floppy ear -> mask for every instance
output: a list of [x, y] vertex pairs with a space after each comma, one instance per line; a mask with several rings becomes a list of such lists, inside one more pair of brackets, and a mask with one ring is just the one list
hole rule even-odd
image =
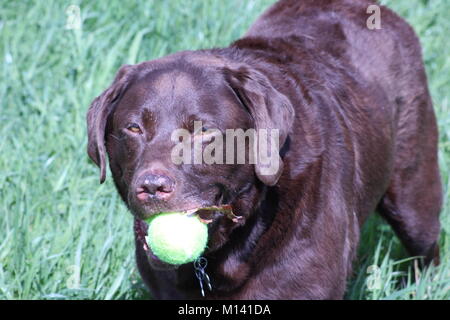
[[133, 66], [128, 65], [124, 65], [119, 70], [111, 86], [107, 89], [99, 96], [95, 98], [90, 107], [87, 114], [88, 145], [87, 150], [89, 157], [100, 167], [100, 183], [104, 183], [106, 176], [106, 159], [105, 136], [105, 132], [107, 119], [114, 107], [114, 103], [120, 96], [129, 82], [130, 74]]
[[[277, 129], [279, 134], [278, 148], [275, 155], [270, 155], [271, 159], [275, 159], [278, 164], [274, 170], [267, 170], [268, 166], [258, 161], [258, 156], [255, 166], [255, 171], [258, 178], [265, 184], [271, 186], [276, 184], [283, 170], [283, 163], [279, 153], [280, 149], [284, 144], [292, 127], [295, 114], [293, 106], [286, 96], [277, 90], [266, 76], [257, 70], [247, 65], [241, 65], [235, 68], [226, 67], [224, 70], [225, 76], [230, 86], [236, 94], [238, 98], [254, 119], [256, 132], [260, 132], [260, 129], [267, 129], [269, 136], [272, 129]], [[269, 137], [268, 141], [269, 145], [268, 150], [271, 150]], [[260, 139], [258, 139], [259, 143], [258, 149], [260, 146]]]

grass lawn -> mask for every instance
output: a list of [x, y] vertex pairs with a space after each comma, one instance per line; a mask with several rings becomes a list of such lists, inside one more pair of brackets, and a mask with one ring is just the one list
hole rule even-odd
[[[229, 0], [225, 1], [203, 0], [131, 1], [1, 1], [0, 9], [0, 299], [143, 299], [149, 297], [136, 271], [131, 216], [121, 202], [109, 177], [104, 185], [98, 185], [98, 169], [87, 159], [85, 113], [92, 99], [108, 85], [120, 65], [152, 59], [181, 50], [225, 46], [243, 34], [246, 29], [273, 0]], [[358, 258], [346, 296], [350, 299], [450, 299], [450, 205], [449, 201], [450, 139], [450, 0], [384, 0], [411, 23], [421, 38], [429, 81], [440, 128], [440, 162], [445, 193], [445, 203], [441, 216], [441, 265], [416, 276], [404, 250], [388, 225], [375, 215], [364, 227]], [[71, 3], [81, 7], [82, 30], [66, 30], [66, 9]]]

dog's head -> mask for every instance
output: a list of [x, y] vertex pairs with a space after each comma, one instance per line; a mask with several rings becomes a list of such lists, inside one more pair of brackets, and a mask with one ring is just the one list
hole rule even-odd
[[[257, 203], [257, 195], [264, 185], [276, 185], [283, 167], [278, 148], [271, 158], [277, 165], [270, 170], [257, 159], [252, 163], [248, 161], [252, 150], [249, 135], [245, 141], [245, 157], [239, 156], [238, 139], [233, 138], [235, 146], [230, 148], [231, 136], [227, 136], [227, 129], [242, 129], [241, 133], [253, 129], [278, 130], [276, 145], [280, 148], [285, 142], [294, 118], [293, 109], [288, 99], [274, 87], [265, 75], [246, 64], [230, 62], [206, 52], [184, 52], [161, 59], [121, 68], [111, 86], [93, 101], [87, 116], [89, 157], [100, 167], [100, 181], [104, 182], [106, 175], [106, 155], [108, 155], [111, 171], [118, 191], [136, 218], [145, 219], [156, 213], [231, 203], [236, 214], [244, 216], [244, 221]], [[227, 241], [221, 224], [227, 224], [226, 219], [216, 219], [220, 222], [212, 224], [215, 231], [222, 230], [221, 236], [211, 234], [210, 250], [220, 247]], [[187, 153], [186, 145], [192, 153]]]

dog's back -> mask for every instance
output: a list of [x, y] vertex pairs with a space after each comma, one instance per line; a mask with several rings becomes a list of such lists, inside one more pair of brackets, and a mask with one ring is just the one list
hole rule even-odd
[[[380, 103], [374, 105], [382, 106], [382, 110], [378, 110], [381, 119], [389, 119], [390, 134], [394, 140], [393, 167], [390, 184], [377, 209], [392, 225], [394, 229], [412, 254], [426, 256], [428, 261], [438, 261], [438, 252], [436, 241], [439, 231], [439, 214], [442, 202], [442, 192], [437, 157], [437, 125], [428, 86], [419, 40], [410, 25], [393, 11], [370, 0], [281, 0], [268, 9], [252, 26], [246, 34], [244, 38], [292, 38], [300, 46], [308, 48], [319, 55], [327, 55], [329, 59], [334, 59], [356, 74], [360, 84], [365, 87], [368, 97], [378, 99]], [[370, 17], [378, 11], [379, 28], [370, 28]], [[360, 217], [361, 223], [366, 217]]]

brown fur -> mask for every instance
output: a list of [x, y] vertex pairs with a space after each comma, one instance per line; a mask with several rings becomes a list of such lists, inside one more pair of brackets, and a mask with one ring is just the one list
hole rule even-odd
[[[112, 85], [94, 101], [88, 113], [89, 155], [101, 167], [101, 181], [105, 176], [106, 153], [118, 192], [138, 219], [158, 212], [195, 206], [231, 203], [236, 214], [244, 218], [238, 225], [222, 217], [210, 226], [210, 240], [205, 255], [209, 263], [207, 270], [214, 288], [207, 298], [238, 299], [342, 299], [358, 243], [360, 228], [369, 214], [378, 210], [392, 226], [411, 254], [425, 257], [426, 262], [438, 261], [439, 212], [441, 207], [441, 187], [437, 157], [437, 127], [422, 60], [420, 44], [411, 27], [389, 9], [382, 7], [382, 30], [366, 29], [368, 0], [281, 0], [264, 13], [243, 37], [228, 48], [182, 52], [158, 60], [122, 67]], [[177, 128], [189, 128], [196, 118], [215, 128], [278, 128], [281, 132], [280, 156], [284, 166], [277, 174], [264, 178], [253, 165], [174, 165], [170, 160], [170, 132]], [[191, 263], [167, 271], [149, 262], [137, 237], [136, 248], [138, 266], [144, 280], [156, 299], [199, 298], [199, 289]], [[155, 172], [174, 181], [175, 189], [168, 199], [156, 199], [143, 204], [136, 200], [135, 191], [145, 172]], [[139, 136], [130, 136], [124, 129], [129, 122], [139, 122], [144, 132]]]

